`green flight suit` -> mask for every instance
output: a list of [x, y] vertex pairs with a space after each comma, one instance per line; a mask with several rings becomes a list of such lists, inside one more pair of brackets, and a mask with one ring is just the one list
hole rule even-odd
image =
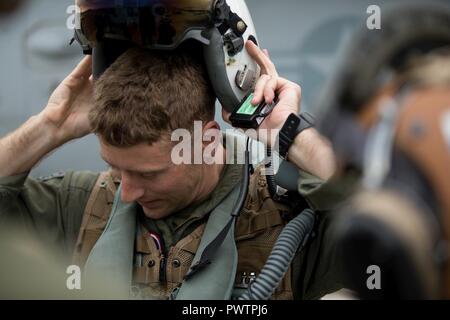
[[[35, 233], [46, 243], [55, 245], [66, 253], [68, 257], [72, 254], [80, 227], [83, 213], [90, 193], [98, 177], [98, 173], [84, 172], [67, 172], [40, 179], [29, 178], [27, 173], [11, 177], [0, 177], [0, 225], [12, 223], [24, 227], [27, 231]], [[299, 181], [299, 191], [313, 208], [319, 212], [317, 224], [314, 237], [309, 243], [295, 258], [292, 265], [293, 269], [292, 287], [295, 299], [316, 299], [326, 294], [342, 288], [341, 269], [335, 244], [332, 239], [331, 229], [333, 220], [329, 210], [338, 199], [319, 179], [302, 172]], [[226, 165], [219, 184], [209, 197], [202, 202], [188, 208], [161, 221], [149, 221], [162, 235], [166, 245], [170, 246], [192, 229], [203, 219], [208, 212], [211, 203], [217, 200], [222, 192], [233, 185], [233, 181], [240, 172], [240, 165]]]

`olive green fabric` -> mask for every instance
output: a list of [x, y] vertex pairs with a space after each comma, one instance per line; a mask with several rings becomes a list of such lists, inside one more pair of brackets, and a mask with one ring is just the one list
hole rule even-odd
[[[201, 300], [229, 300], [232, 294], [238, 261], [238, 255], [234, 235], [234, 231], [235, 225], [232, 223], [221, 246], [215, 251], [213, 260], [206, 268], [206, 270], [201, 270], [191, 278], [184, 280], [176, 298], [179, 300], [188, 300], [192, 299]], [[201, 260], [202, 255], [205, 250], [216, 238], [222, 231], [224, 227], [230, 220], [230, 210], [234, 205], [239, 197], [241, 187], [237, 186], [229, 192], [217, 207], [214, 208], [206, 225], [200, 244], [193, 260], [192, 266], [196, 264]]]
[[25, 232], [35, 233], [37, 237], [48, 244], [53, 244], [66, 253], [68, 258], [70, 258], [80, 229], [82, 216], [89, 196], [99, 174], [90, 172], [66, 172], [39, 179], [30, 178], [27, 173], [11, 177], [0, 177], [0, 225], [15, 225], [19, 227]]
[[[0, 178], [0, 224], [13, 221], [35, 231], [46, 240], [59, 245], [67, 254], [71, 255], [80, 226], [83, 213], [90, 193], [99, 174], [87, 172], [69, 172], [64, 175], [49, 177], [40, 181], [29, 178], [24, 174], [18, 176]], [[331, 231], [333, 220], [332, 214], [320, 210], [315, 235], [306, 248], [293, 261], [293, 285], [294, 297], [298, 299], [306, 298], [310, 299], [319, 297], [342, 287], [341, 278], [341, 269]], [[173, 243], [204, 217], [210, 207], [214, 207], [214, 203], [221, 200], [227, 189], [235, 185], [240, 174], [239, 167], [227, 165], [220, 183], [208, 199], [196, 206], [189, 207], [175, 215], [173, 219], [158, 223], [158, 227], [167, 238], [169, 243]], [[299, 191], [313, 208], [317, 210], [329, 209], [342, 199], [338, 197], [330, 198], [329, 186], [316, 178], [302, 173], [299, 182]], [[171, 237], [166, 235], [173, 232], [175, 236]]]
[[328, 212], [322, 212], [317, 216], [318, 220], [314, 233], [309, 245], [295, 257], [292, 263], [292, 286], [294, 299], [318, 299], [325, 295], [336, 291], [346, 286], [343, 281], [342, 262], [339, 258], [338, 248], [336, 244], [333, 240], [333, 220], [332, 213]]
[[114, 282], [114, 286], [108, 288], [114, 290], [121, 297], [127, 297], [129, 288], [132, 280], [132, 265], [136, 227], [136, 215], [137, 203], [125, 203], [121, 201], [121, 186], [116, 193], [111, 214], [102, 235], [95, 244], [88, 258], [84, 268], [84, 275], [89, 283], [89, 285], [99, 279], [103, 280], [102, 286]]
[[338, 179], [334, 178], [326, 183], [322, 180], [306, 172], [299, 170], [298, 191], [306, 200], [313, 210], [324, 211], [329, 211], [334, 209], [348, 197], [348, 195], [352, 194], [358, 181], [355, 176], [350, 176]]

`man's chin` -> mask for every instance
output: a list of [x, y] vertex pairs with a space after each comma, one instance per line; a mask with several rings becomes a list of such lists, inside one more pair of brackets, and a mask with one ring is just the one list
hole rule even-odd
[[165, 206], [161, 206], [157, 208], [150, 208], [143, 206], [142, 206], [145, 216], [151, 219], [157, 220], [160, 219], [164, 218], [170, 215], [171, 212]]

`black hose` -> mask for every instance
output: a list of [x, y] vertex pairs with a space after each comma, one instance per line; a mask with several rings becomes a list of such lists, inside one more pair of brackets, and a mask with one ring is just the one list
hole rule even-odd
[[305, 209], [302, 213], [289, 222], [282, 231], [274, 246], [268, 259], [259, 276], [252, 282], [247, 290], [242, 296], [237, 299], [241, 300], [268, 300], [272, 295], [282, 280], [298, 250], [303, 248], [308, 239], [314, 227], [315, 217], [314, 211], [310, 209]]
[[271, 147], [267, 146], [266, 153], [266, 162], [265, 166], [266, 170], [266, 179], [268, 187], [269, 193], [272, 199], [276, 200], [277, 198], [277, 186], [275, 181], [274, 170], [272, 162], [272, 152]]

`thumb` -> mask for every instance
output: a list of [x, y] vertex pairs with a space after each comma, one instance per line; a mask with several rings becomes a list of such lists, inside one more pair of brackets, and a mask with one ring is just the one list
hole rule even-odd
[[230, 123], [230, 120], [229, 119], [231, 115], [231, 113], [226, 110], [226, 109], [222, 107], [222, 117], [225, 122]]

